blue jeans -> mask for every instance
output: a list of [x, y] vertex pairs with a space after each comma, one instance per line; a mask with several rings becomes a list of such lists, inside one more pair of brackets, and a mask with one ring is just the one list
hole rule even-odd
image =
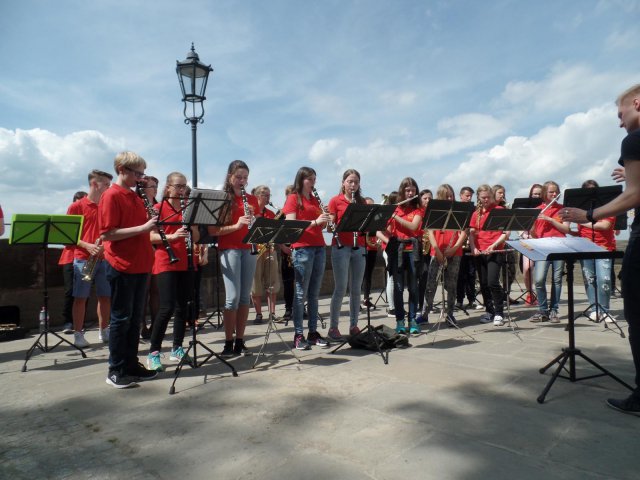
[[[587, 259], [581, 261], [582, 272], [587, 298], [590, 306], [596, 304], [596, 283], [597, 285], [597, 303], [603, 308], [605, 312], [608, 312], [610, 304], [611, 280], [611, 259]], [[595, 307], [591, 310], [595, 311]]]
[[227, 249], [221, 251], [220, 257], [222, 274], [225, 288], [225, 310], [237, 310], [239, 305], [246, 306], [250, 306], [250, 298], [254, 275], [256, 269], [257, 255], [251, 255], [250, 249]]
[[111, 289], [111, 311], [109, 333], [109, 372], [117, 371], [121, 374], [126, 374], [127, 370], [135, 368], [138, 362], [138, 351], [140, 328], [143, 320], [149, 274], [145, 273], [135, 274], [129, 274], [117, 271], [111, 265], [107, 264], [107, 276]]
[[308, 312], [308, 328], [309, 332], [315, 332], [317, 329], [318, 313], [318, 300], [322, 284], [326, 259], [325, 246], [320, 247], [303, 247], [294, 249], [292, 253], [292, 257], [295, 276], [295, 295], [293, 309], [293, 316], [295, 335], [303, 334], [303, 316], [305, 299], [307, 300]]
[[[534, 273], [534, 279], [537, 297], [539, 304], [539, 311], [546, 314], [550, 310], [558, 312], [559, 300], [561, 295], [562, 285], [562, 274], [564, 267], [564, 261], [560, 260], [556, 260], [552, 262], [546, 261], [539, 261], [535, 262]], [[553, 266], [552, 277], [551, 302], [551, 306], [549, 309], [549, 304], [547, 299], [546, 286], [546, 277], [550, 266]]]
[[350, 307], [350, 327], [356, 326], [358, 321], [360, 292], [366, 263], [366, 249], [362, 247], [355, 250], [348, 246], [340, 249], [333, 245], [331, 255], [331, 261], [333, 270], [334, 282], [334, 289], [331, 301], [330, 310], [330, 324], [331, 328], [338, 328], [342, 300], [345, 295], [348, 284], [350, 295], [349, 305]]

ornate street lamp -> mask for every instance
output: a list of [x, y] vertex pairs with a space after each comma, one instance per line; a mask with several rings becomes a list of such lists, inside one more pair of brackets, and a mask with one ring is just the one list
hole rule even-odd
[[184, 124], [191, 124], [192, 138], [192, 176], [193, 188], [197, 187], [197, 155], [196, 132], [198, 122], [203, 124], [204, 108], [203, 103], [206, 98], [205, 93], [209, 75], [213, 70], [210, 65], [206, 65], [201, 63], [192, 43], [191, 49], [184, 61], [177, 61], [177, 65], [176, 69], [182, 93], [182, 100], [184, 104], [184, 108], [183, 113], [185, 117]]

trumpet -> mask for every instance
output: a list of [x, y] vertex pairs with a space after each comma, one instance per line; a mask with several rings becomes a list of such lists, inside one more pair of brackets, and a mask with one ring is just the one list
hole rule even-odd
[[[91, 282], [95, 275], [96, 268], [103, 254], [101, 253], [91, 255], [84, 265], [81, 272], [82, 278], [81, 276], [82, 281]], [[98, 238], [95, 243], [96, 247], [101, 244], [101, 238]]]
[[[248, 202], [246, 192], [243, 185], [240, 188], [243, 205], [244, 213], [245, 216], [251, 216], [251, 220], [248, 226], [248, 230], [252, 227], [255, 218], [252, 213]], [[255, 255], [258, 254], [258, 250], [256, 244], [251, 243], [251, 255]]]
[[[343, 248], [343, 246], [335, 229], [334, 223], [330, 220], [327, 225], [328, 231], [333, 234], [333, 239], [335, 240], [337, 248], [339, 249]], [[323, 212], [328, 214], [328, 210], [326, 208], [323, 204], [315, 187], [312, 187], [312, 194], [316, 199], [320, 207]]]

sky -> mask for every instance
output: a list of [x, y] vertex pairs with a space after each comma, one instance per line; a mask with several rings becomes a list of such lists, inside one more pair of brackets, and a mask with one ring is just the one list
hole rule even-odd
[[158, 177], [162, 187], [169, 172], [180, 171], [192, 178], [191, 129], [184, 122], [180, 89], [175, 71], [176, 60], [184, 60], [193, 42], [202, 62], [213, 67], [206, 94], [204, 122], [197, 128], [198, 188], [221, 188], [230, 161], [241, 158], [250, 166], [249, 189], [264, 183], [271, 188], [275, 207], [284, 204], [284, 191], [302, 165], [317, 170], [317, 188], [326, 205], [339, 190], [343, 172], [350, 167], [360, 171], [363, 193], [379, 202], [382, 194], [397, 189], [403, 177], [414, 177], [421, 189], [448, 183], [454, 187], [503, 184], [509, 200], [527, 195], [531, 184], [554, 180], [564, 188], [577, 188], [588, 178], [609, 186], [625, 132], [619, 128], [614, 100], [621, 91], [640, 81], [637, 49], [640, 44], [640, 1], [551, 0], [529, 1], [328, 0], [146, 1], [0, 0], [0, 202], [7, 222], [16, 213], [65, 213], [75, 191], [87, 189], [87, 173], [95, 168], [113, 173], [113, 159], [118, 152], [131, 149], [147, 160], [147, 173]]

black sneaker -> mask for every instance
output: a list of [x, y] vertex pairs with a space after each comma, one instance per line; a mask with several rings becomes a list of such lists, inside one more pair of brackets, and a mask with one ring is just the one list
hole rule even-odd
[[137, 386], [136, 380], [129, 376], [123, 375], [116, 371], [110, 371], [106, 379], [106, 383], [114, 387], [119, 389], [123, 389]]
[[247, 348], [243, 340], [244, 339], [236, 339], [235, 342], [233, 350], [234, 355], [240, 356], [244, 355], [245, 356], [251, 356], [252, 352]]
[[632, 395], [624, 399], [608, 399], [606, 402], [607, 405], [612, 408], [621, 412], [637, 416], [640, 416], [640, 399]]
[[263, 318], [262, 314], [256, 314], [256, 316], [253, 322], [254, 324], [258, 325], [263, 323]]
[[310, 332], [308, 336], [308, 343], [311, 345], [316, 345], [322, 347], [328, 347], [330, 344], [319, 334], [320, 333], [316, 331], [314, 332]]
[[294, 348], [298, 350], [310, 350], [311, 346], [307, 342], [305, 339], [304, 335], [300, 334], [296, 334], [294, 338]]
[[154, 378], [158, 375], [158, 371], [148, 369], [138, 362], [135, 366], [126, 370], [126, 376], [129, 376], [133, 378], [137, 381], [145, 381], [150, 380]]
[[224, 358], [230, 358], [236, 356], [234, 352], [234, 348], [233, 341], [225, 341], [225, 344], [222, 352], [220, 356]]

